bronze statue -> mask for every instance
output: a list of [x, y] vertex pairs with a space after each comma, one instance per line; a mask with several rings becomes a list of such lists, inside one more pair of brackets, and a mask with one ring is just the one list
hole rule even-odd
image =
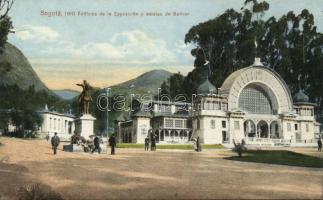
[[90, 101], [91, 103], [93, 100], [90, 94], [90, 91], [92, 88], [86, 80], [85, 81], [84, 79], [83, 84], [75, 84], [82, 87], [83, 89], [81, 93], [78, 98], [78, 106], [80, 114], [89, 114]]

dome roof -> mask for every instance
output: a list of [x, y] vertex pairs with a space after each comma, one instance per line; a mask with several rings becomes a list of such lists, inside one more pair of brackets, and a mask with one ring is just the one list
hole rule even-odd
[[216, 88], [207, 78], [197, 89], [197, 93], [200, 94], [213, 94], [217, 92]]
[[300, 102], [306, 103], [309, 102], [309, 97], [305, 94], [303, 90], [300, 89], [294, 96], [293, 100], [295, 103]]

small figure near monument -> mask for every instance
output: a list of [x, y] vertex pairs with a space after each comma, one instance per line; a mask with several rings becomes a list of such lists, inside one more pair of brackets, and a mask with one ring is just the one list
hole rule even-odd
[[201, 152], [202, 150], [200, 142], [200, 140], [199, 135], [196, 140], [195, 149], [196, 152]]
[[111, 148], [111, 155], [114, 155], [115, 153], [116, 141], [116, 137], [115, 139], [114, 133], [109, 139], [109, 141], [108, 141]]
[[56, 131], [54, 135], [51, 139], [51, 143], [54, 153], [55, 156], [57, 152], [57, 147], [58, 147], [60, 142], [60, 138], [58, 137]]
[[84, 137], [79, 134], [81, 133], [77, 133], [75, 131], [71, 138], [71, 144], [74, 144], [81, 145], [81, 144], [86, 142], [85, 138]]
[[79, 113], [82, 114], [89, 114], [90, 112], [89, 113], [90, 102], [94, 101], [93, 100], [90, 94], [90, 91], [92, 88], [89, 83], [85, 80], [84, 79], [83, 84], [75, 84], [82, 87], [83, 89], [81, 93], [78, 98], [78, 103]]
[[156, 139], [155, 135], [152, 135], [151, 140], [151, 151], [156, 151]]
[[321, 152], [322, 146], [322, 141], [320, 137], [317, 142], [318, 144], [318, 151]]
[[245, 146], [245, 142], [243, 138], [240, 145], [240, 143], [238, 143], [236, 144], [234, 139], [233, 141], [234, 147], [233, 151], [237, 152], [239, 156], [239, 157], [243, 157], [242, 156], [243, 151], [246, 151], [247, 150]]
[[148, 151], [149, 149], [149, 139], [148, 135], [145, 139], [145, 151]]
[[93, 154], [97, 149], [99, 154], [101, 153], [100, 143], [100, 140], [98, 136], [97, 135], [94, 139], [94, 149], [92, 151]]

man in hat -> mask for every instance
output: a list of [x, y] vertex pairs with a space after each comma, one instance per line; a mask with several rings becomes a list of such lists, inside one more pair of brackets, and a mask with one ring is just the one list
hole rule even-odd
[[321, 151], [322, 147], [322, 141], [320, 137], [317, 143], [318, 143], [318, 151]]
[[201, 152], [202, 150], [200, 142], [200, 140], [199, 135], [196, 140], [196, 150], [197, 152]]
[[114, 135], [114, 133], [109, 139], [109, 141], [108, 141], [111, 148], [111, 155], [114, 155], [115, 153], [116, 139]]
[[145, 139], [145, 151], [148, 151], [149, 149], [149, 139], [148, 135]]
[[57, 152], [57, 147], [58, 147], [60, 142], [60, 138], [58, 137], [56, 132], [55, 132], [53, 137], [51, 138], [51, 142], [54, 153], [55, 156]]
[[100, 143], [100, 140], [98, 136], [97, 135], [94, 139], [94, 149], [92, 151], [93, 154], [97, 149], [99, 154], [101, 153]]
[[156, 139], [155, 135], [152, 135], [151, 140], [151, 151], [156, 151]]

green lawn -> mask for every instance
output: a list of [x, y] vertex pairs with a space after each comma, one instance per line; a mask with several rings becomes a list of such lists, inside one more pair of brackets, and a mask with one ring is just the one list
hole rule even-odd
[[245, 162], [251, 162], [262, 163], [275, 164], [293, 166], [306, 167], [323, 168], [323, 159], [317, 158], [319, 157], [310, 156], [298, 153], [285, 150], [248, 150], [247, 152], [243, 153], [243, 157], [235, 156], [226, 159]]
[[[193, 144], [157, 144], [157, 149], [172, 149], [189, 150], [193, 150]], [[122, 143], [118, 143], [117, 146], [117, 148], [140, 148], [144, 149], [144, 144], [140, 144]], [[205, 149], [210, 149], [225, 148], [220, 144], [208, 144], [206, 145], [202, 145], [202, 150]]]

